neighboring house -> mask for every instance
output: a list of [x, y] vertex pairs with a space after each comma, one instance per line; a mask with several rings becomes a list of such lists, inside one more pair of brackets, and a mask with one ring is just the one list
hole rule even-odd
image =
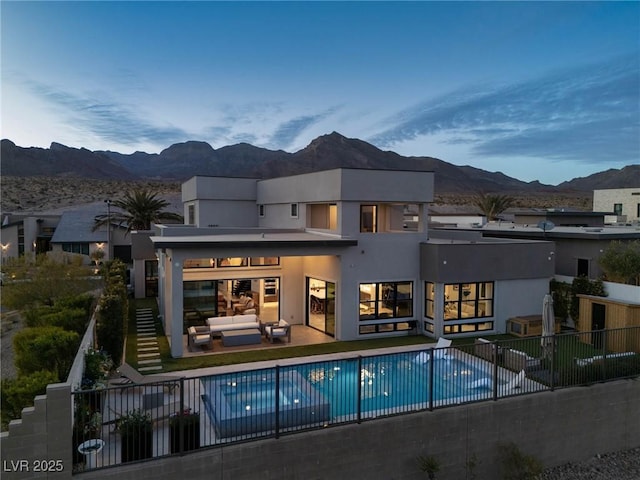
[[42, 253], [50, 250], [50, 242], [60, 218], [60, 214], [47, 214], [27, 213], [25, 214], [4, 214], [2, 222], [1, 231], [2, 256], [3, 261], [8, 258], [15, 258], [28, 253]]
[[563, 209], [536, 209], [512, 211], [511, 215], [515, 224], [536, 227], [542, 222], [549, 222], [555, 226], [590, 227], [600, 227], [604, 226], [604, 220], [607, 213], [594, 211], [595, 212], [581, 211], [561, 208]]
[[573, 277], [583, 275], [593, 279], [601, 278], [603, 273], [597, 261], [612, 240], [626, 241], [640, 240], [640, 230], [634, 227], [584, 227], [556, 226], [549, 230], [543, 230], [535, 225], [519, 224], [507, 222], [489, 222], [480, 228], [476, 228], [465, 225], [441, 227], [437, 231], [472, 231], [481, 232], [485, 238], [492, 238], [538, 240], [546, 240], [555, 242], [555, 274]]
[[77, 210], [64, 212], [61, 217], [51, 241], [51, 250], [80, 254], [91, 258], [96, 250], [102, 251], [104, 255], [103, 260], [110, 260], [109, 236], [112, 244], [111, 253], [114, 258], [118, 258], [127, 263], [131, 263], [131, 252], [130, 241], [126, 235], [126, 228], [112, 225], [110, 235], [104, 226], [95, 231], [93, 229], [96, 215], [96, 211], [89, 209], [87, 210]]
[[[124, 227], [112, 224], [110, 237], [105, 226], [92, 232], [95, 216], [104, 213], [102, 204], [91, 204], [54, 214], [33, 212], [22, 214], [4, 214], [1, 230], [2, 256], [4, 262], [8, 258], [15, 258], [27, 254], [39, 254], [51, 251], [66, 252], [86, 256], [86, 262], [90, 263], [93, 252], [101, 249], [104, 253], [103, 260], [108, 260], [110, 250], [114, 258], [118, 258], [127, 263], [131, 263], [131, 240]], [[113, 248], [109, 249], [109, 237]]]
[[554, 269], [553, 242], [484, 240], [478, 235], [449, 235], [455, 238], [430, 238], [427, 230], [428, 204], [433, 201], [433, 176], [431, 172], [338, 169], [264, 180], [241, 178], [193, 177], [182, 185], [186, 226], [157, 225], [154, 232], [134, 232], [132, 250], [136, 274], [136, 296], [157, 296], [173, 357], [183, 356], [183, 332], [189, 321], [202, 321], [208, 316], [227, 315], [235, 297], [244, 292], [251, 293], [261, 320], [285, 319], [291, 323], [308, 326], [340, 340], [421, 333], [432, 336], [503, 332], [509, 316], [539, 313]]
[[593, 201], [593, 210], [600, 210], [610, 212], [614, 217], [616, 223], [633, 223], [637, 224], [640, 220], [640, 187], [635, 188], [609, 189], [594, 190]]

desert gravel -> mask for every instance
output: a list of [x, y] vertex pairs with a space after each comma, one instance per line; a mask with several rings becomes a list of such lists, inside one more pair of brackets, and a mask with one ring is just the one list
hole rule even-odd
[[640, 479], [640, 448], [633, 449], [595, 456], [583, 462], [575, 463], [570, 463], [546, 470], [543, 474], [538, 477], [538, 480], [636, 480]]

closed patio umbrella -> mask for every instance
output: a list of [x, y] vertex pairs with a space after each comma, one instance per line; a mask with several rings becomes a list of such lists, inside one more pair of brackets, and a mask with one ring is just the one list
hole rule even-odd
[[541, 345], [544, 357], [550, 358], [551, 350], [553, 347], [553, 336], [555, 333], [555, 319], [553, 303], [553, 299], [550, 294], [546, 294], [543, 299], [542, 324], [542, 334]]

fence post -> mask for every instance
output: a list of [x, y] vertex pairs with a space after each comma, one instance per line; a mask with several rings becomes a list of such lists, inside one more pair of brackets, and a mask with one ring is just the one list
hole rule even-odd
[[362, 385], [362, 357], [360, 354], [358, 357], [358, 368], [357, 391], [357, 423], [360, 424], [361, 422], [361, 409], [362, 391], [361, 393]]
[[493, 381], [492, 386], [493, 392], [493, 400], [497, 402], [498, 396], [498, 367], [499, 357], [498, 353], [500, 348], [497, 342], [492, 343], [493, 361]]
[[551, 339], [552, 341], [551, 346], [550, 371], [550, 390], [554, 392], [555, 386], [555, 381], [556, 359], [557, 339], [556, 335], [552, 335]]
[[279, 395], [280, 385], [280, 365], [276, 365], [275, 368], [275, 438], [277, 439], [279, 438], [280, 422]]
[[607, 379], [606, 371], [607, 357], [606, 353], [607, 339], [608, 330], [603, 328], [602, 333], [602, 360], [601, 377], [601, 381], [606, 381]]
[[434, 381], [434, 363], [435, 365], [434, 356], [434, 348], [432, 347], [430, 348], [429, 357], [430, 361], [429, 362], [429, 386], [428, 390], [429, 394], [428, 403], [428, 407], [429, 411], [433, 411], [433, 403]]
[[[179, 435], [179, 453], [182, 455], [184, 451], [184, 396], [185, 389], [184, 388], [184, 377], [180, 377], [180, 385], [179, 416], [178, 421]], [[171, 437], [171, 429], [169, 426], [169, 433]], [[170, 426], [170, 420], [169, 423]]]

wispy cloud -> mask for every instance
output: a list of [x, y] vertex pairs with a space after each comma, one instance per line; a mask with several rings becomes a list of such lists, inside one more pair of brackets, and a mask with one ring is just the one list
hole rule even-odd
[[141, 117], [135, 110], [113, 100], [107, 94], [95, 93], [90, 96], [73, 93], [38, 82], [29, 80], [25, 82], [32, 93], [44, 100], [57, 111], [61, 122], [113, 143], [134, 146], [146, 143], [161, 145], [169, 145], [173, 143], [188, 140], [190, 136], [183, 129], [171, 126], [160, 126]]
[[280, 123], [271, 137], [269, 144], [270, 148], [280, 148], [285, 149], [291, 145], [298, 137], [301, 134], [310, 127], [325, 119], [335, 113], [339, 107], [332, 107], [324, 111], [310, 115], [304, 115], [295, 117]]
[[474, 87], [419, 104], [387, 120], [392, 125], [368, 140], [381, 147], [389, 147], [422, 136], [447, 134], [449, 143], [463, 143], [471, 146], [471, 153], [504, 157], [513, 155], [543, 157], [584, 162], [637, 161], [640, 154], [640, 61], [637, 55], [630, 55], [605, 63], [570, 69], [526, 82], [509, 85]]

